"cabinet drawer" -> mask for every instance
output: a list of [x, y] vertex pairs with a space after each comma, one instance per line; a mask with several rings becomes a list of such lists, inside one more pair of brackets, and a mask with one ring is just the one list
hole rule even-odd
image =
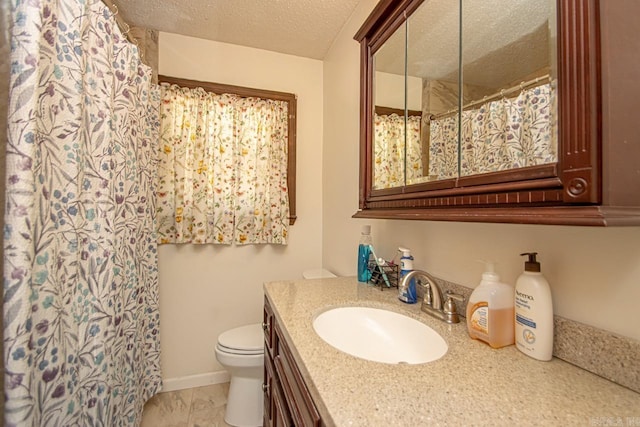
[[283, 393], [291, 413], [291, 417], [295, 425], [299, 427], [316, 427], [320, 426], [320, 416], [314, 404], [307, 388], [292, 356], [291, 352], [282, 338], [279, 330], [276, 326], [276, 355], [274, 359], [274, 366], [282, 387]]

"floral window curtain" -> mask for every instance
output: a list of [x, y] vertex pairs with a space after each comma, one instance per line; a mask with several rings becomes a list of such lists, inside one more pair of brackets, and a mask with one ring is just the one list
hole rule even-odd
[[151, 71], [139, 61], [137, 48], [127, 42], [118, 29], [110, 11], [99, 1], [39, 1], [12, 1], [11, 10], [13, 20], [6, 176], [6, 210], [4, 237], [4, 302], [5, 422], [7, 426], [103, 426], [139, 425], [143, 404], [161, 387], [155, 213], [159, 93], [151, 81]]
[[287, 175], [288, 129], [288, 107], [286, 102], [256, 98], [246, 98], [229, 94], [215, 94], [200, 88], [193, 89], [163, 84], [161, 110], [161, 140], [159, 170], [158, 205], [159, 243], [171, 243], [260, 244], [265, 243], [286, 244], [289, 218]]
[[405, 185], [405, 162], [407, 166], [407, 182], [412, 182], [415, 178], [422, 177], [422, 151], [420, 139], [420, 116], [409, 116], [407, 122], [407, 155], [405, 160], [405, 141], [404, 137], [405, 123], [404, 117], [394, 113], [386, 115], [375, 114], [374, 121], [374, 188], [379, 189], [396, 187]]

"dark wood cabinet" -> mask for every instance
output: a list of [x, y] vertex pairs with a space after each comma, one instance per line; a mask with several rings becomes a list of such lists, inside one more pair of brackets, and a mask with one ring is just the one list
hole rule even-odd
[[324, 425], [300, 372], [291, 351], [275, 318], [269, 300], [265, 297], [263, 322], [265, 334], [264, 399], [264, 426], [273, 427], [319, 427]]
[[557, 91], [558, 159], [555, 163], [383, 189], [373, 188], [373, 129], [375, 54], [394, 31], [420, 7], [429, 4], [420, 0], [381, 0], [354, 38], [361, 44], [360, 186], [358, 218], [408, 219], [543, 224], [600, 226], [621, 225], [640, 225], [640, 131], [634, 117], [640, 105], [640, 81], [636, 78], [640, 71], [640, 40], [636, 35], [635, 20], [640, 12], [640, 2], [632, 0], [613, 1], [597, 0], [558, 0], [556, 4], [557, 14]]

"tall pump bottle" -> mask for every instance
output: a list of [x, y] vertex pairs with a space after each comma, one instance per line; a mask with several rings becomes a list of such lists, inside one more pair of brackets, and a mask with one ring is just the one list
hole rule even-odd
[[[399, 285], [398, 292], [398, 298], [402, 301], [406, 303], [412, 304], [417, 302], [415, 279], [412, 278], [405, 287]], [[397, 249], [402, 253], [400, 260], [400, 276], [401, 280], [407, 274], [413, 270], [413, 261], [414, 259], [411, 254], [409, 249], [401, 247]]]
[[466, 312], [468, 332], [471, 338], [477, 339], [485, 342], [494, 348], [498, 348], [514, 344], [514, 290], [510, 285], [500, 282], [500, 277], [494, 271], [494, 263], [487, 262], [485, 271], [479, 284], [472, 293], [469, 299]]
[[537, 252], [522, 253], [521, 256], [528, 256], [528, 261], [525, 262], [525, 271], [517, 278], [515, 290], [515, 335], [516, 347], [525, 354], [533, 358], [544, 361], [551, 360], [553, 349], [553, 310], [551, 292], [547, 281], [540, 271], [540, 264], [536, 259]]
[[369, 225], [362, 226], [358, 250], [357, 272], [358, 282], [368, 282], [371, 278], [371, 272], [368, 265], [371, 252], [371, 246], [372, 242], [371, 233], [371, 226]]

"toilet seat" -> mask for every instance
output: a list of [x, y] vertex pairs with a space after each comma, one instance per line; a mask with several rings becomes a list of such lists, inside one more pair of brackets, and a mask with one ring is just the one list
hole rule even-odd
[[231, 354], [246, 355], [255, 355], [264, 353], [264, 337], [262, 328], [260, 324], [251, 324], [231, 329], [219, 335], [217, 346], [220, 351]]

